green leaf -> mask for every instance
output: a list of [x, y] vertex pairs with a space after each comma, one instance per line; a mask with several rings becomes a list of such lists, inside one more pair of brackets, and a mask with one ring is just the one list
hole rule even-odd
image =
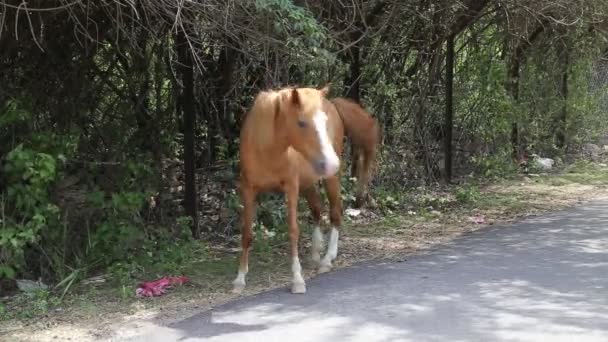
[[16, 271], [11, 267], [7, 265], [0, 265], [0, 278], [14, 279]]

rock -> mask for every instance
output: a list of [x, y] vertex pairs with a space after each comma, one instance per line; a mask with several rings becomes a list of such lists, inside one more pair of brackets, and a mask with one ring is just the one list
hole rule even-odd
[[583, 151], [587, 153], [597, 153], [601, 152], [601, 150], [599, 146], [595, 144], [591, 143], [587, 143], [583, 145]]
[[599, 155], [601, 154], [602, 150], [598, 145], [590, 143], [586, 143], [583, 147], [583, 154], [593, 160], [596, 160]]
[[440, 211], [436, 210], [431, 210], [429, 213], [434, 216], [442, 216], [442, 213]]
[[541, 167], [541, 169], [545, 170], [549, 170], [553, 167], [554, 163], [554, 160], [549, 158], [539, 158], [538, 160], [537, 158], [537, 162]]
[[104, 275], [97, 275], [99, 276], [94, 276], [87, 279], [83, 280], [83, 283], [89, 285], [97, 285], [102, 284], [106, 282], [106, 276]]
[[40, 281], [35, 281], [24, 279], [18, 279], [17, 281], [16, 279], [17, 286], [21, 291], [26, 292], [34, 291], [39, 290], [44, 290], [48, 289], [48, 285], [45, 284]]
[[604, 146], [608, 145], [608, 133], [604, 134], [602, 134], [598, 139], [598, 145], [603, 146]]
[[533, 161], [539, 169], [543, 170], [544, 171], [550, 170], [554, 166], [555, 162], [553, 159], [540, 157], [536, 154], [532, 154]]

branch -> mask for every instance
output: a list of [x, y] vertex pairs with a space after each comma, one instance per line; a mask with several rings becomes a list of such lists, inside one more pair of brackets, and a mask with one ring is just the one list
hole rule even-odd
[[23, 0], [21, 4], [18, 6], [7, 4], [6, 1], [1, 1], [0, 4], [4, 7], [15, 9], [19, 11], [24, 10], [22, 11], [37, 12], [45, 12], [61, 10], [66, 9], [75, 5], [82, 3], [82, 0], [76, 0], [70, 3], [65, 4], [60, 6], [45, 8], [32, 8], [27, 6], [27, 1]]

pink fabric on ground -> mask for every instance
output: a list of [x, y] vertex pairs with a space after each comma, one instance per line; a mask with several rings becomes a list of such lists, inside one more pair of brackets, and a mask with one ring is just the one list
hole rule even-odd
[[139, 284], [136, 290], [136, 295], [139, 297], [150, 297], [163, 295], [169, 288], [176, 284], [180, 285], [183, 284], [189, 280], [187, 277], [182, 276], [178, 277], [164, 277], [155, 281], [145, 282]]

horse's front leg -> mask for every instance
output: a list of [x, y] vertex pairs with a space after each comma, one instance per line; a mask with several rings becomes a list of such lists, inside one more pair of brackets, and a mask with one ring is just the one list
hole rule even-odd
[[333, 260], [336, 259], [338, 253], [339, 231], [342, 221], [342, 206], [340, 190], [340, 182], [339, 175], [326, 179], [325, 183], [330, 206], [330, 221], [332, 226], [330, 234], [326, 253], [320, 263], [319, 273], [327, 272], [331, 270]]
[[287, 214], [290, 243], [291, 253], [291, 266], [293, 277], [291, 291], [293, 293], [306, 293], [306, 287], [305, 282], [301, 273], [302, 270], [299, 258], [298, 248], [299, 232], [299, 227], [297, 221], [297, 209], [299, 188], [297, 184], [288, 186], [286, 190], [286, 196]]

